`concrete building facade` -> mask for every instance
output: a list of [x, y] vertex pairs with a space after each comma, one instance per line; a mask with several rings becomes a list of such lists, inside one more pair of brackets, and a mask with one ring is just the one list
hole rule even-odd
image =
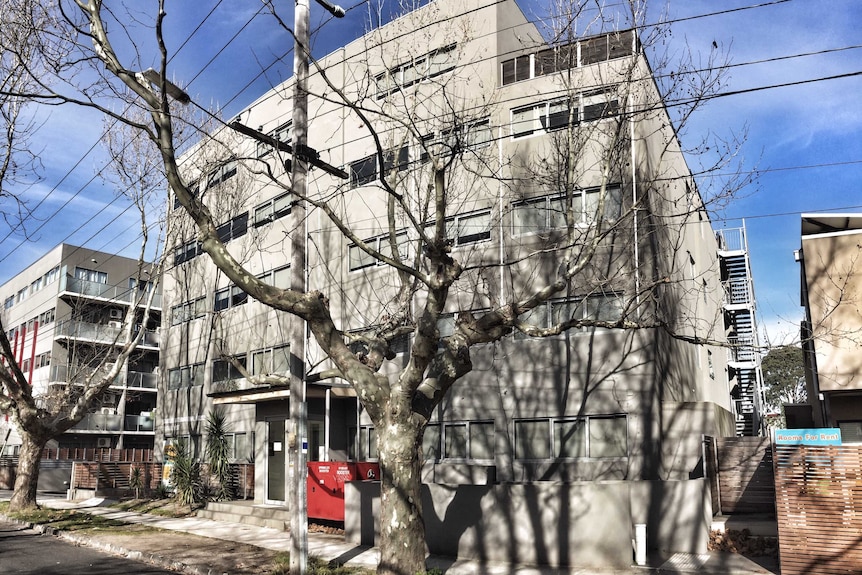
[[[3, 325], [17, 361], [33, 389], [34, 395], [47, 398], [53, 390], [79, 384], [99, 369], [104, 370], [122, 337], [124, 322], [130, 307], [135, 307], [136, 328], [146, 330], [140, 344], [115, 383], [105, 393], [95, 411], [49, 447], [70, 448], [153, 449], [159, 360], [160, 288], [142, 274], [137, 260], [67, 244], [60, 244], [1, 286]], [[9, 435], [6, 453], [13, 456], [20, 441], [7, 413], [3, 418], [3, 436]], [[156, 290], [148, 317], [144, 317], [145, 294], [152, 289]]]
[[[404, 265], [421, 267], [424, 233], [444, 217], [452, 256], [469, 268], [453, 290], [437, 323], [442, 337], [453, 334], [459, 313], [477, 313], [528, 297], [554, 282], [570, 244], [598, 247], [566, 289], [524, 316], [521, 329], [471, 352], [473, 366], [433, 412], [423, 442], [423, 481], [446, 486], [566, 485], [607, 482], [626, 508], [619, 516], [622, 524], [658, 522], [650, 513], [672, 514], [665, 498], [648, 513], [648, 485], [688, 481], [700, 473], [703, 435], [735, 435], [737, 416], [731, 382], [719, 245], [635, 31], [612, 31], [550, 44], [514, 3], [438, 0], [392, 21], [323, 58], [312, 71], [309, 89], [309, 143], [321, 160], [348, 173], [345, 181], [321, 169], [311, 169], [308, 218], [296, 222], [284, 154], [270, 145], [223, 129], [183, 156], [186, 177], [217, 219], [220, 239], [249, 272], [282, 288], [290, 285], [290, 237], [299, 232], [306, 241], [308, 287], [320, 291], [358, 354], [364, 354], [362, 335], [389, 321], [398, 291], [397, 272], [380, 261], [395, 254]], [[157, 445], [186, 437], [200, 454], [206, 413], [218, 407], [228, 412], [236, 461], [255, 461], [257, 503], [286, 504], [285, 428], [290, 394], [283, 384], [251, 385], [248, 376], [286, 375], [291, 357], [288, 330], [294, 318], [263, 306], [232, 285], [201, 251], [188, 216], [176, 202], [169, 215], [174, 251], [164, 288], [167, 318], [163, 332]], [[376, 432], [350, 388], [339, 378], [317, 378], [332, 366], [310, 339], [304, 358], [308, 374], [308, 460], [376, 460]], [[234, 119], [285, 144], [291, 139], [291, 79], [263, 95]], [[708, 511], [687, 487], [669, 487], [661, 493], [686, 493], [685, 533], [668, 535], [696, 549], [705, 546]], [[435, 193], [431, 164], [448, 161], [446, 213], [428, 212], [425, 201]], [[390, 339], [392, 358], [380, 371], [392, 378], [410, 362], [410, 336]], [[543, 337], [562, 322], [575, 320], [593, 324]], [[411, 309], [421, 310], [428, 295], [419, 289], [410, 296]], [[401, 191], [400, 209], [392, 211], [386, 184]], [[367, 123], [340, 101], [342, 96], [366, 114]]]
[[841, 429], [843, 442], [862, 442], [862, 371], [859, 364], [859, 334], [862, 329], [858, 296], [862, 287], [862, 274], [859, 269], [860, 243], [862, 236], [862, 214], [831, 214], [803, 214], [801, 220], [801, 249], [796, 254], [801, 266], [801, 302], [805, 309], [805, 319], [802, 326], [803, 355], [806, 365], [806, 380], [809, 410], [800, 413], [800, 406], [793, 408], [797, 418], [794, 427], [836, 427]]

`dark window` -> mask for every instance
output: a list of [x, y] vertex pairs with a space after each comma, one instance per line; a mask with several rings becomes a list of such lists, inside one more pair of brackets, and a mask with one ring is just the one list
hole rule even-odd
[[621, 33], [613, 33], [608, 36], [608, 45], [609, 59], [612, 59], [631, 55], [633, 51], [633, 31], [629, 30]]
[[289, 192], [280, 195], [257, 206], [254, 210], [254, 215], [253, 226], [260, 226], [280, 218], [290, 213], [291, 209], [291, 196]]
[[529, 79], [531, 77], [530, 70], [530, 55], [524, 55], [502, 62], [502, 85], [507, 85], [516, 82]]
[[363, 185], [373, 181], [377, 177], [376, 164], [376, 156], [372, 155], [350, 164], [350, 181], [352, 187]]
[[218, 227], [217, 232], [219, 240], [223, 243], [243, 236], [247, 232], [248, 220], [248, 212], [244, 212]]
[[581, 65], [583, 66], [598, 62], [602, 62], [608, 60], [608, 40], [607, 36], [597, 37], [580, 42], [581, 58]]
[[[212, 382], [218, 382], [243, 378], [242, 372], [236, 367], [232, 361], [224, 360], [214, 360], [213, 365]], [[246, 356], [238, 356], [234, 358], [234, 360], [245, 368], [246, 366]]]
[[385, 176], [392, 170], [402, 171], [406, 170], [409, 164], [408, 146], [403, 146], [397, 150], [389, 150], [384, 153], [384, 168], [383, 172]]

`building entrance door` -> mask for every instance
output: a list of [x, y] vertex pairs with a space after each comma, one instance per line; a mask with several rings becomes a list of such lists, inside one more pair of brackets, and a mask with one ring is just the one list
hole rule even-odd
[[267, 421], [267, 478], [266, 503], [284, 503], [285, 499], [286, 444], [285, 439], [285, 419]]
[[308, 446], [307, 461], [324, 461], [329, 459], [325, 457], [324, 436], [324, 422], [310, 420], [307, 422], [308, 428]]

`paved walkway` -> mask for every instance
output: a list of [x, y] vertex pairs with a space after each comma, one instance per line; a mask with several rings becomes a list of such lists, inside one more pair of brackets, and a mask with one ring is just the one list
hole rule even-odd
[[[656, 574], [743, 575], [767, 575], [779, 572], [774, 565], [767, 569], [740, 555], [722, 552], [709, 552], [702, 554], [677, 554], [651, 567], [633, 567], [626, 569], [561, 569], [501, 564], [481, 564], [470, 561], [454, 561], [448, 558], [432, 556], [428, 562], [429, 568], [438, 567], [448, 575], [648, 575]], [[73, 509], [130, 523], [139, 523], [162, 529], [185, 532], [217, 539], [244, 543], [277, 551], [289, 551], [289, 536], [286, 532], [270, 528], [198, 518], [170, 518], [113, 509], [105, 506], [109, 502], [99, 497], [80, 502], [71, 502], [60, 499], [39, 499], [39, 503], [47, 507]], [[374, 569], [378, 560], [378, 550], [345, 542], [342, 536], [309, 532], [309, 553], [319, 558]]]

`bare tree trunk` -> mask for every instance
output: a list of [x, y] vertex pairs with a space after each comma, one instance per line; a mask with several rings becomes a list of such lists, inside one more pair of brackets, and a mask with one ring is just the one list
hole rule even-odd
[[425, 529], [421, 506], [421, 483], [419, 453], [421, 430], [411, 422], [390, 422], [378, 429], [379, 462], [381, 472], [380, 539], [380, 560], [377, 573], [387, 575], [411, 575], [424, 572], [426, 552]]
[[30, 509], [37, 507], [36, 497], [41, 457], [46, 441], [34, 440], [30, 433], [23, 433], [22, 442], [19, 458], [13, 494], [9, 506], [9, 512], [15, 512]]

